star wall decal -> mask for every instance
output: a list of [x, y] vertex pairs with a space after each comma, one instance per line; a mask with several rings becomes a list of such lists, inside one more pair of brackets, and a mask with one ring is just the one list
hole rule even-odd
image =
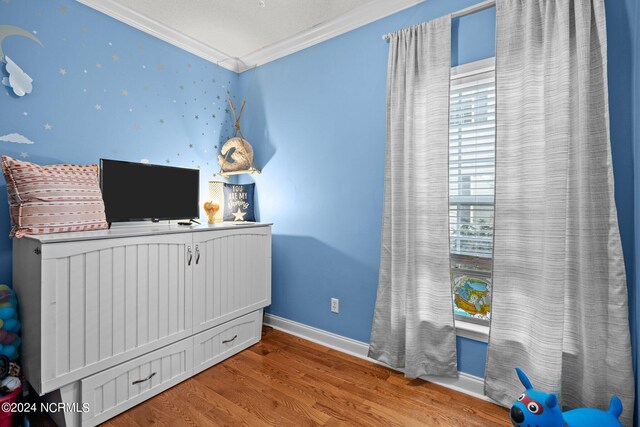
[[95, 107], [96, 110], [102, 110], [102, 105], [100, 104], [96, 104]]
[[20, 157], [25, 158], [29, 157], [28, 153], [26, 152], [21, 152], [20, 155]]
[[66, 69], [62, 68], [59, 69], [59, 74], [63, 76], [65, 76], [67, 73]]
[[234, 221], [244, 221], [244, 217], [246, 214], [246, 212], [242, 212], [239, 207], [237, 211], [232, 213], [232, 214], [234, 217]]
[[44, 129], [46, 130], [50, 130], [52, 129], [52, 125], [48, 124], [50, 123], [45, 123], [44, 125]]

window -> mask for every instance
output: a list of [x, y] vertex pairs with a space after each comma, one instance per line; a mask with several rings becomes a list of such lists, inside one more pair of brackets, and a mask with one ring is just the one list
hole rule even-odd
[[449, 165], [450, 270], [455, 319], [476, 322], [485, 322], [490, 319], [491, 301], [494, 207], [495, 161], [495, 86], [494, 59], [480, 61], [452, 68], [450, 92]]

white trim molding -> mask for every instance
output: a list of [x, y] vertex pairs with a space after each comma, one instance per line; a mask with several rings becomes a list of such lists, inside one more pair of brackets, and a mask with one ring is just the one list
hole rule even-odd
[[[235, 72], [239, 72], [240, 68], [240, 61], [206, 44], [134, 10], [114, 0], [76, 0], [76, 1], [126, 24], [191, 53], [215, 64]], [[243, 70], [247, 68], [243, 66]]]
[[[381, 363], [367, 356], [369, 347], [366, 343], [319, 329], [297, 322], [267, 313], [264, 313], [264, 324], [273, 328], [336, 350], [377, 364]], [[457, 378], [423, 376], [422, 379], [472, 396], [487, 401], [492, 401], [484, 395], [484, 380], [479, 377], [462, 372], [459, 372]]]
[[244, 64], [252, 64], [252, 66], [246, 66], [240, 68], [240, 73], [254, 66], [259, 66], [307, 48], [353, 30], [421, 3], [426, 0], [373, 0], [344, 14], [315, 26], [274, 44], [267, 46], [240, 58]]
[[484, 325], [468, 322], [461, 320], [455, 319], [456, 336], [462, 337], [481, 342], [488, 343], [489, 339], [489, 333], [490, 329], [488, 325]]
[[115, 0], [75, 0], [120, 21], [220, 66], [239, 73], [275, 60], [304, 49], [421, 3], [426, 0], [374, 0], [335, 18], [324, 22], [281, 41], [265, 47], [239, 58], [233, 57], [132, 9]]

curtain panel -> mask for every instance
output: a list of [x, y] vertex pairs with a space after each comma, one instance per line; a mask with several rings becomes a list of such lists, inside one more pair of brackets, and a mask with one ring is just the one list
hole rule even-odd
[[451, 61], [451, 17], [440, 18], [390, 34], [387, 94], [387, 140], [383, 221], [379, 282], [369, 350], [369, 356], [395, 368], [403, 369], [407, 378], [425, 375], [457, 376], [456, 345], [449, 271], [448, 164], [449, 85]]
[[497, 0], [496, 75], [497, 119], [495, 217], [492, 318], [486, 369], [485, 393], [503, 405], [510, 405], [523, 389], [514, 371], [516, 366], [526, 371], [535, 388], [559, 394], [562, 405], [570, 407], [592, 406], [607, 410], [611, 394], [619, 395], [624, 406], [621, 422], [631, 426], [634, 393], [625, 272], [615, 204], [609, 133], [605, 13], [603, 0]]

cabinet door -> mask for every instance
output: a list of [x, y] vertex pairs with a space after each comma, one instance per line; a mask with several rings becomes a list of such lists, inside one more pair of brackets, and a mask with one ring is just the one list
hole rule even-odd
[[194, 233], [193, 238], [195, 263], [194, 268], [194, 332], [202, 331], [271, 304], [271, 236], [270, 227], [239, 227], [238, 229], [201, 232]]
[[192, 234], [185, 233], [50, 244], [43, 253], [42, 292], [42, 392], [54, 390], [60, 386], [191, 335], [192, 331], [192, 270], [188, 260]]

